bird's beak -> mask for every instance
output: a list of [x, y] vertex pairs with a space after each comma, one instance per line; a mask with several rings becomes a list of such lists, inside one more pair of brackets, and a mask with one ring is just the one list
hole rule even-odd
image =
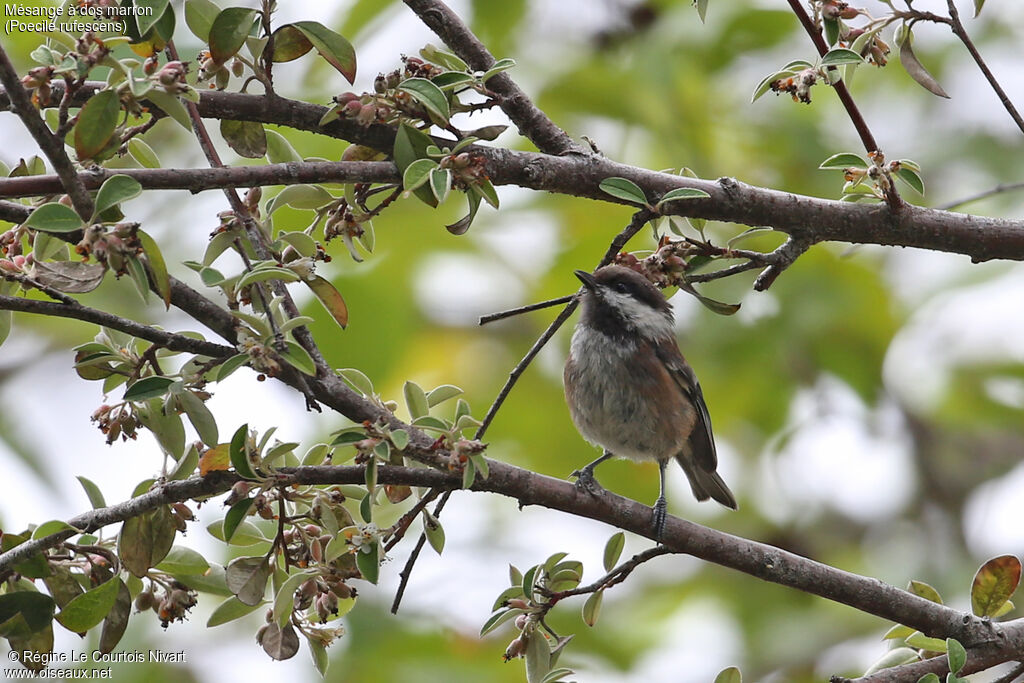
[[577, 277], [587, 289], [592, 291], [596, 289], [597, 283], [594, 277], [591, 273], [581, 270], [575, 270], [574, 273]]

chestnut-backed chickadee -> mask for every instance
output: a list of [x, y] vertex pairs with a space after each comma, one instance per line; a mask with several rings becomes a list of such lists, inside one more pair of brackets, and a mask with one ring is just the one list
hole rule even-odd
[[685, 472], [695, 497], [702, 502], [710, 497], [732, 510], [737, 508], [736, 499], [716, 471], [717, 457], [709, 416], [697, 378], [681, 354], [674, 335], [672, 308], [657, 288], [639, 272], [613, 265], [600, 268], [593, 274], [578, 270], [574, 272], [583, 284], [581, 317], [572, 337], [570, 353], [564, 368], [564, 389], [571, 417], [582, 437], [604, 449], [604, 455], [575, 473], [577, 485], [593, 490], [599, 489], [592, 470], [600, 463], [614, 456], [638, 460], [657, 460], [660, 470], [660, 494], [653, 508], [654, 535], [661, 537], [666, 519], [665, 467], [673, 457]]

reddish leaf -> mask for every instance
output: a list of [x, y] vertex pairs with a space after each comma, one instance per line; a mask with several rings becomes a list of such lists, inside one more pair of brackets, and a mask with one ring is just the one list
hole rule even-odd
[[1014, 555], [1002, 555], [989, 560], [980, 567], [974, 577], [971, 592], [972, 609], [975, 615], [983, 617], [994, 616], [1008, 599], [1013, 595], [1021, 579], [1022, 567], [1020, 560]]

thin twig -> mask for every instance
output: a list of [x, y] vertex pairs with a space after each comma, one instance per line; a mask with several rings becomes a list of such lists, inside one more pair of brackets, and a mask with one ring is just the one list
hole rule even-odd
[[480, 317], [478, 324], [483, 325], [513, 316], [568, 303], [576, 296], [573, 294], [515, 308], [486, 315]]
[[1000, 184], [992, 188], [960, 199], [939, 205], [933, 208], [940, 210], [951, 210], [957, 207], [1003, 193], [1024, 189], [1024, 182]]
[[387, 551], [391, 550], [404, 536], [412, 522], [437, 496], [441, 492], [437, 489], [430, 489], [418, 500], [416, 504], [397, 521], [389, 530], [390, 538], [384, 548]]
[[0, 310], [5, 310], [76, 319], [115, 329], [162, 346], [174, 351], [185, 352], [216, 358], [227, 358], [238, 352], [232, 347], [196, 339], [182, 335], [168, 332], [77, 303], [73, 299], [68, 303], [60, 303], [12, 296], [0, 295]]
[[[839, 80], [834, 83], [833, 87], [864, 145], [866, 152], [871, 153], [881, 151], [863, 116], [852, 97], [844, 80]], [[789, 5], [815, 46], [820, 56], [824, 56], [828, 52], [829, 48], [821, 33], [807, 13], [800, 0], [788, 0]], [[893, 212], [898, 211], [903, 204], [894, 183], [890, 181], [885, 188], [886, 200]]]
[[633, 556], [631, 559], [615, 567], [602, 577], [591, 584], [564, 591], [555, 592], [550, 595], [550, 606], [565, 598], [580, 595], [593, 593], [621, 583], [640, 565], [650, 560], [660, 556], [677, 552], [662, 545], [657, 545]]
[[[403, 569], [400, 573], [400, 584], [396, 592], [391, 609], [391, 614], [397, 614], [410, 578], [416, 562], [426, 542], [426, 533], [421, 533]], [[439, 516], [451, 496], [452, 490], [449, 489], [444, 491], [433, 512], [435, 518]]]
[[964, 45], [987, 80], [1008, 113], [1021, 131], [1024, 132], [1024, 120], [989, 68], [966, 31], [960, 19], [958, 11], [953, 0], [947, 0], [951, 22], [951, 29]]

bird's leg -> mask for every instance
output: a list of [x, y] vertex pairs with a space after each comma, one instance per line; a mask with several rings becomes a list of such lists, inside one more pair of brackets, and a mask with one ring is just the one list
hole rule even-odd
[[594, 476], [593, 472], [597, 465], [614, 456], [610, 451], [605, 450], [602, 456], [598, 458], [581, 469], [573, 471], [569, 476], [576, 477], [576, 487], [592, 494], [596, 494], [604, 490]]
[[660, 492], [653, 508], [653, 515], [652, 522], [653, 532], [656, 540], [660, 541], [664, 531], [667, 514], [667, 500], [665, 496], [665, 475], [667, 460], [659, 460], [660, 482]]

